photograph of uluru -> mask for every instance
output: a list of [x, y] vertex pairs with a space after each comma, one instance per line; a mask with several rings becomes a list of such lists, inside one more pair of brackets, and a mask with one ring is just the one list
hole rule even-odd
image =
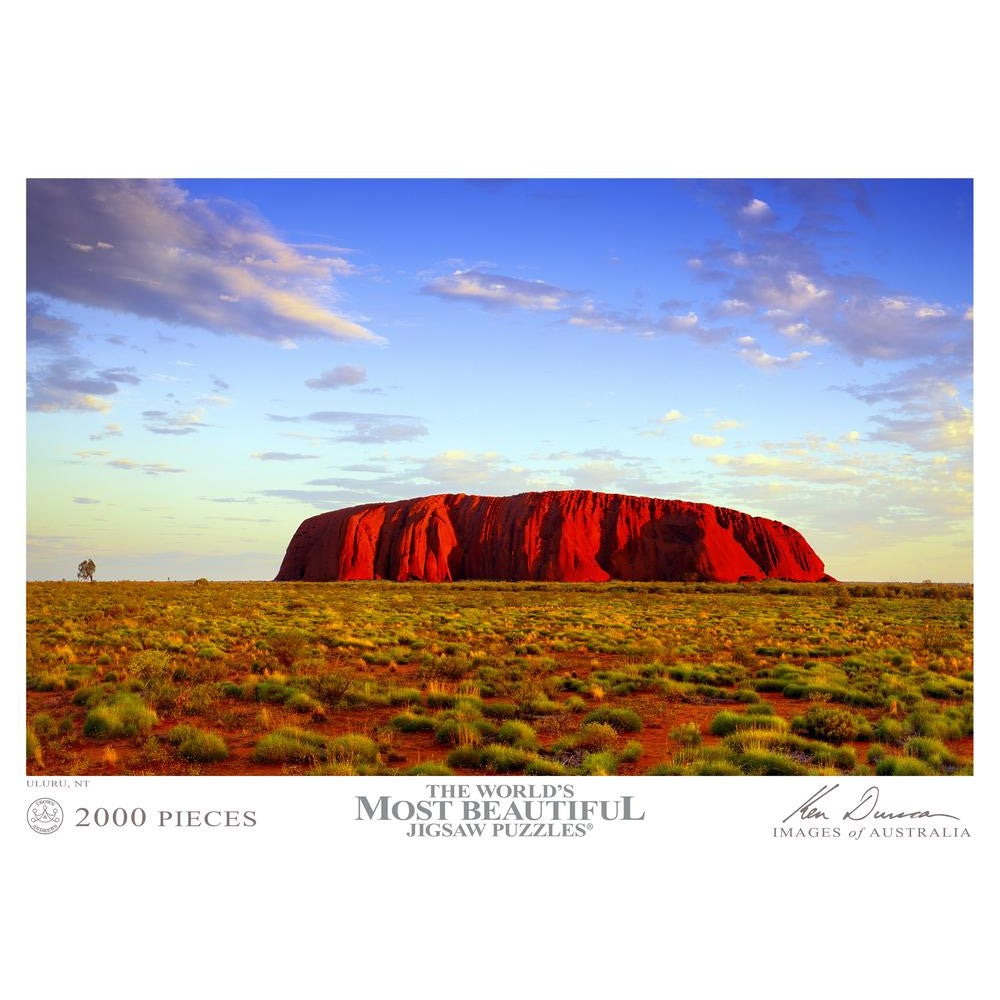
[[27, 182], [27, 492], [26, 773], [42, 775], [968, 775], [973, 769], [972, 404], [972, 180], [810, 179], [237, 179], [34, 179]]

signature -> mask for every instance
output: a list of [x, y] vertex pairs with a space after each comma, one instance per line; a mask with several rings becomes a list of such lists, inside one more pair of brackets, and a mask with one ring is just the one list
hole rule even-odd
[[[863, 794], [858, 802], [843, 814], [843, 820], [861, 821], [870, 818], [877, 820], [940, 818], [960, 819], [952, 814], [932, 812], [927, 810], [884, 811], [876, 809], [879, 799], [879, 790], [877, 786], [870, 786]], [[816, 804], [831, 794], [840, 784], [835, 784], [828, 787], [824, 785], [815, 793], [783, 819], [781, 823], [786, 823], [794, 817], [804, 820], [829, 820], [830, 816]]]

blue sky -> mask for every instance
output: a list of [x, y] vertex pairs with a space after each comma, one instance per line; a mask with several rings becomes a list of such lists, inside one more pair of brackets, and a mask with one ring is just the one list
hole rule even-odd
[[441, 492], [512, 493], [538, 489], [583, 488], [717, 503], [781, 520], [801, 530], [840, 579], [971, 579], [972, 184], [968, 181], [304, 181], [35, 181], [28, 184], [28, 577], [71, 578], [80, 559], [94, 558], [99, 579], [270, 579], [298, 522], [325, 509]]

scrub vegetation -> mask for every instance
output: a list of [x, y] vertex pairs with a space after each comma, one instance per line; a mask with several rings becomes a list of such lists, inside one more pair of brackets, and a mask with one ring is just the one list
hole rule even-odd
[[884, 775], [971, 774], [973, 722], [972, 586], [907, 584], [494, 583], [212, 583], [200, 582], [27, 584], [27, 772], [34, 774], [415, 774]]

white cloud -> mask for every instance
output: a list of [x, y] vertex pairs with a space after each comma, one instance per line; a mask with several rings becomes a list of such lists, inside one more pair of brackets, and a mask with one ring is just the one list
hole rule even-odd
[[744, 348], [739, 353], [743, 358], [756, 367], [764, 369], [793, 366], [810, 357], [810, 352], [806, 351], [793, 352], [785, 357], [772, 355], [759, 348], [752, 349]]
[[692, 444], [699, 447], [713, 448], [722, 446], [725, 442], [725, 438], [721, 436], [714, 436], [695, 433], [690, 438]]
[[742, 218], [746, 220], [757, 221], [763, 221], [773, 217], [773, 213], [769, 205], [761, 199], [754, 198], [741, 208], [739, 213]]
[[737, 298], [730, 298], [723, 300], [718, 311], [727, 314], [747, 314], [753, 311], [753, 307], [749, 303]]

